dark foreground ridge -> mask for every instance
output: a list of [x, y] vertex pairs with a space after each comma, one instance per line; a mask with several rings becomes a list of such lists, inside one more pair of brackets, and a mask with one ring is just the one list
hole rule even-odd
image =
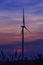
[[2, 50], [1, 50], [0, 54], [1, 52], [0, 59], [0, 65], [43, 65], [43, 58], [41, 54], [39, 54], [33, 58], [31, 55], [31, 59], [28, 59], [26, 56], [23, 61], [21, 58], [21, 55], [20, 54], [18, 55], [17, 51], [15, 51], [15, 55], [13, 56], [14, 55], [10, 55], [10, 58], [4, 54]]
[[30, 60], [25, 60], [27, 59], [23, 60], [19, 60], [13, 61], [12, 59], [12, 61], [0, 62], [0, 65], [43, 65], [43, 59], [41, 54], [39, 54], [37, 58], [36, 56], [34, 60], [33, 58]]
[[25, 60], [23, 61], [21, 60], [17, 61], [5, 62], [1, 63], [0, 61], [0, 65], [43, 65], [43, 59], [39, 59], [35, 60], [31, 60], [33, 61], [29, 60]]

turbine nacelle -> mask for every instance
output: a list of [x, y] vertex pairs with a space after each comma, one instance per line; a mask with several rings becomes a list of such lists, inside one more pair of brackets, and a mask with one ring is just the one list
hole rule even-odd
[[24, 28], [29, 32], [30, 32], [27, 27], [23, 25], [23, 26], [20, 27]]
[[26, 26], [22, 25], [21, 27], [24, 28]]

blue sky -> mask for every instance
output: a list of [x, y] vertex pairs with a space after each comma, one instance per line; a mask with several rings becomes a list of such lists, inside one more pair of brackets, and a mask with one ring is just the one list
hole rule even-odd
[[[16, 33], [17, 29], [20, 33], [21, 29], [20, 27], [22, 24], [22, 17], [23, 13], [22, 10], [24, 7], [25, 13], [25, 22], [27, 26], [29, 29], [30, 31], [31, 29], [31, 32], [37, 33], [35, 32], [39, 33], [43, 33], [43, 0], [0, 0], [0, 33], [4, 33], [2, 32], [7, 33], [13, 32], [11, 33]], [[17, 25], [17, 26], [16, 27], [16, 25]]]
[[24, 7], [25, 8], [32, 9], [33, 10], [37, 9], [35, 10], [39, 9], [41, 12], [40, 7], [42, 10], [43, 6], [43, 0], [0, 0], [0, 11], [1, 9], [4, 10], [15, 10], [13, 9], [18, 8], [19, 9]]
[[[43, 24], [43, 0], [21, 0], [23, 1], [19, 0], [0, 0], [0, 26], [4, 26], [8, 27], [8, 25], [12, 26], [13, 24], [13, 27], [16, 23], [18, 27], [19, 24], [19, 27], [22, 23], [22, 8], [26, 9], [25, 10], [25, 18], [26, 24], [29, 24], [27, 26], [31, 25], [31, 29], [33, 30], [34, 29], [34, 30], [37, 29], [43, 28], [41, 27]], [[35, 25], [36, 26], [38, 27], [36, 29]], [[35, 26], [33, 26], [34, 24]], [[19, 15], [19, 16], [18, 17], [18, 15]], [[1, 23], [1, 21], [2, 21], [2, 22]], [[15, 23], [15, 21], [16, 21], [16, 22]], [[38, 23], [37, 24], [37, 22], [38, 22]], [[40, 31], [39, 30], [39, 32], [40, 32]], [[42, 31], [41, 30], [41, 32], [42, 32]], [[35, 27], [35, 29], [34, 28]]]
[[[25, 22], [28, 29], [31, 31], [31, 33], [34, 33], [34, 34], [30, 34], [25, 30], [25, 40], [26, 42], [30, 42], [31, 41], [33, 43], [34, 40], [35, 42], [38, 43], [39, 42], [39, 40], [41, 41], [40, 39], [42, 39], [43, 40], [43, 0], [0, 0], [0, 44], [2, 44], [4, 46], [3, 44], [12, 44], [13, 43], [16, 47], [17, 43], [21, 43], [21, 27], [20, 26], [22, 25], [22, 21], [23, 19], [22, 18], [23, 16], [22, 15], [23, 15], [23, 11], [22, 10], [24, 8], [24, 11], [25, 11], [24, 14], [25, 14]], [[30, 50], [31, 50], [31, 46], [32, 44], [30, 44]], [[33, 50], [32, 51], [34, 51], [33, 45], [32, 48], [33, 48]], [[39, 44], [37, 44], [36, 46], [39, 45]], [[35, 41], [38, 40], [38, 42]], [[40, 44], [42, 46], [43, 44]], [[34, 46], [36, 45], [33, 44]], [[19, 46], [20, 44], [18, 44]], [[12, 45], [12, 47], [14, 46]], [[35, 50], [37, 50], [36, 48]], [[40, 48], [40, 45], [39, 48]], [[7, 47], [8, 48], [8, 46]], [[2, 41], [3, 40], [3, 41]], [[42, 42], [43, 42], [43, 41]], [[7, 42], [7, 43], [6, 43]]]

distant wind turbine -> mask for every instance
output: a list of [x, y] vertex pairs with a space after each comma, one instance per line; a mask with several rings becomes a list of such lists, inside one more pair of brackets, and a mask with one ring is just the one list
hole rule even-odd
[[29, 32], [30, 32], [25, 25], [24, 13], [24, 7], [23, 9], [23, 25], [21, 26], [22, 28], [22, 61], [24, 58], [24, 28]]

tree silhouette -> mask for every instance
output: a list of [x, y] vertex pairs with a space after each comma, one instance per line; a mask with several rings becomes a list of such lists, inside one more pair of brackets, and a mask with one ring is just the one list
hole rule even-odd
[[16, 59], [18, 55], [17, 50], [15, 52], [15, 59]]
[[21, 54], [19, 52], [18, 59], [19, 61], [21, 57]]
[[42, 55], [40, 54], [38, 54], [38, 59], [42, 59]]
[[3, 62], [5, 60], [5, 56], [2, 50], [1, 51], [1, 56]]
[[14, 56], [12, 54], [12, 61], [14, 61]]

